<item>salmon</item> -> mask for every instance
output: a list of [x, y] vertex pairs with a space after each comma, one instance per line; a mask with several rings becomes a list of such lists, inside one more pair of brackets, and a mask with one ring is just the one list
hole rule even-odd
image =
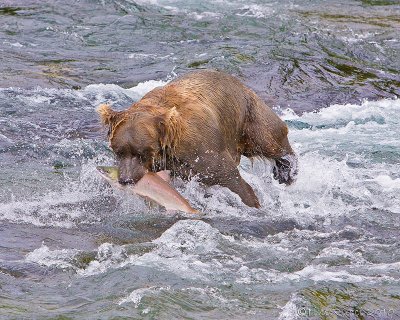
[[97, 169], [100, 173], [112, 186], [122, 190], [125, 190], [153, 201], [166, 208], [167, 211], [180, 211], [188, 213], [199, 213], [199, 211], [191, 207], [190, 203], [171, 186], [168, 182], [169, 176], [164, 170], [156, 173], [148, 172], [134, 185], [121, 185], [118, 181], [118, 168], [111, 166], [98, 166]]

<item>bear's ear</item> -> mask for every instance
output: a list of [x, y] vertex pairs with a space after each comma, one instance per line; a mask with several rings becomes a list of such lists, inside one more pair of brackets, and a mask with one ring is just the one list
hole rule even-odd
[[182, 123], [180, 113], [174, 106], [164, 114], [156, 118], [159, 135], [159, 139], [162, 149], [167, 148], [165, 147], [174, 148], [178, 144], [181, 136], [183, 127], [182, 128]]
[[109, 125], [112, 123], [116, 116], [118, 112], [115, 111], [111, 109], [111, 107], [107, 104], [101, 104], [96, 110], [97, 112], [100, 116], [101, 122], [105, 125]]

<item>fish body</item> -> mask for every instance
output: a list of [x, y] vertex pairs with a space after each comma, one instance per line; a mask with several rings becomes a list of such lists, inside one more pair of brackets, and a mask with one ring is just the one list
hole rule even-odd
[[196, 209], [192, 208], [188, 201], [181, 195], [165, 180], [167, 176], [165, 172], [154, 173], [150, 172], [146, 173], [135, 185], [121, 185], [118, 181], [118, 168], [111, 166], [98, 166], [97, 169], [100, 173], [112, 186], [122, 190], [125, 190], [151, 200], [166, 208], [169, 211], [174, 211], [176, 210], [188, 213], [199, 213]]

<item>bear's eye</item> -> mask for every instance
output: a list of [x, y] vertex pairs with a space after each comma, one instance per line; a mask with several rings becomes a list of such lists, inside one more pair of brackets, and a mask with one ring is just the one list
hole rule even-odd
[[119, 158], [124, 158], [130, 154], [130, 152], [124, 148], [117, 148], [119, 149], [114, 149], [114, 152], [118, 159]]
[[141, 153], [135, 148], [131, 146], [126, 146], [122, 147], [114, 148], [113, 150], [118, 159], [122, 159], [120, 158], [134, 157], [141, 158]]
[[151, 157], [152, 159], [153, 153], [153, 149], [151, 148], [146, 148], [142, 150], [141, 149], [140, 156], [140, 157], [146, 160], [150, 159]]

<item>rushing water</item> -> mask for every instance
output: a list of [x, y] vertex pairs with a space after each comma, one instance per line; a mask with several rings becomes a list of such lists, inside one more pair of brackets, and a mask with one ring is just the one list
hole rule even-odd
[[[92, 0], [70, 1], [2, 0], [0, 6], [0, 319], [325, 319], [400, 319], [400, 85], [400, 4], [393, 0], [334, 1], [274, 1]], [[216, 68], [236, 75], [261, 95], [281, 116], [290, 127], [290, 139], [299, 157], [299, 175], [296, 183], [288, 188], [278, 185], [271, 177], [271, 164], [242, 158], [240, 168], [242, 175], [254, 188], [263, 206], [259, 210], [247, 208], [234, 193], [220, 187], [204, 188], [195, 181], [185, 184], [176, 180], [176, 188], [206, 215], [199, 220], [183, 214], [172, 215], [148, 206], [142, 200], [111, 189], [96, 173], [96, 165], [111, 165], [114, 160], [94, 109], [101, 103], [108, 102], [123, 109], [151, 89], [196, 68]]]

